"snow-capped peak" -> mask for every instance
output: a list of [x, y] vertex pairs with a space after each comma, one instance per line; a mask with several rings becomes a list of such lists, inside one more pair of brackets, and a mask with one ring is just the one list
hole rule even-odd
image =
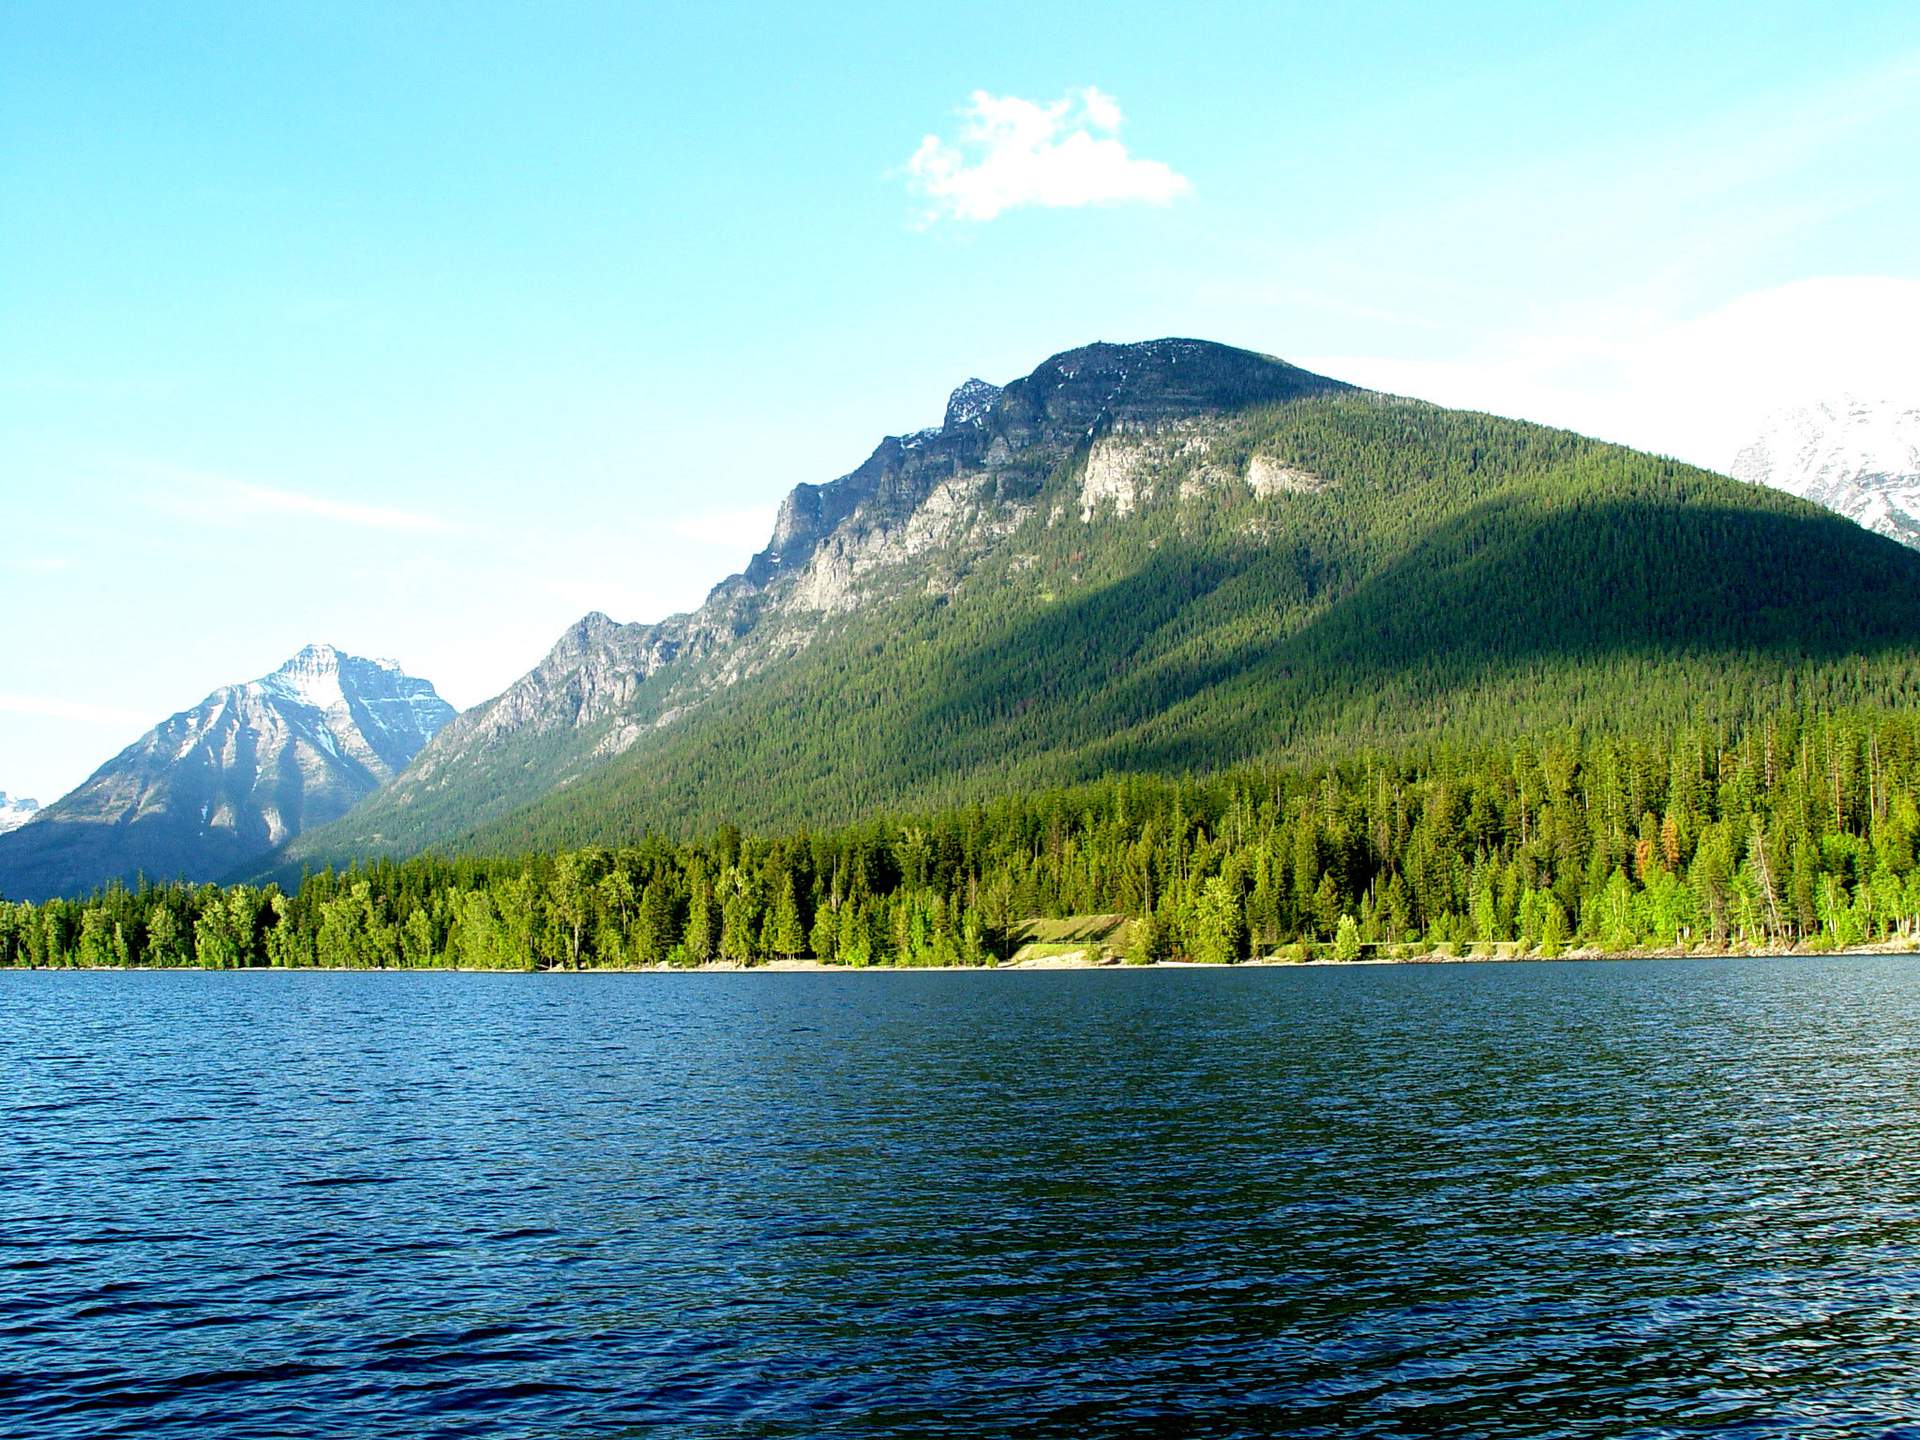
[[40, 809], [36, 800], [20, 797], [10, 797], [4, 792], [0, 792], [0, 834], [15, 829], [36, 817]]
[[342, 654], [332, 645], [307, 645], [276, 671], [256, 682], [260, 687], [301, 704], [324, 710], [345, 706], [346, 699], [341, 682]]
[[1871, 529], [1920, 548], [1920, 407], [1846, 396], [1819, 401], [1770, 415], [1757, 436], [1737, 453], [1729, 470], [1736, 478], [1777, 488], [1821, 504]]

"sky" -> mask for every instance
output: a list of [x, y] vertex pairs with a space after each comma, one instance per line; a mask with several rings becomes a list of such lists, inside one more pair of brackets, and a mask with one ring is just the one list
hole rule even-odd
[[1768, 408], [1841, 394], [1920, 402], [1920, 6], [1891, 4], [1201, 4], [874, 6], [295, 3], [138, 6], [11, 0], [0, 8], [0, 791], [51, 801], [152, 725], [223, 684], [266, 674], [310, 640], [396, 660], [464, 708], [504, 689], [587, 610], [643, 621], [688, 608], [761, 546], [784, 493], [852, 470], [882, 437], [938, 422], [948, 390], [972, 374], [1001, 383], [1080, 343], [1186, 334], [1250, 347], [1362, 384], [1571, 427], [1722, 468]]

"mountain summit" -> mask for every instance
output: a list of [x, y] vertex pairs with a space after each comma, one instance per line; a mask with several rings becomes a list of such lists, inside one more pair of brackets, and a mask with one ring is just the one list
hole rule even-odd
[[[433, 740], [401, 781], [338, 828], [289, 848], [289, 857], [310, 855], [350, 834], [344, 854], [444, 841], [546, 793], [553, 786], [682, 726], [739, 685], [782, 670], [811, 648], [897, 601], [951, 595], [991, 556], [1016, 571], [1034, 557], [1001, 554], [1016, 531], [1036, 517], [1053, 481], [1091, 446], [1100, 464], [1070, 509], [1126, 514], [1154, 446], [1170, 443], [1191, 459], [1205, 449], [1201, 428], [1174, 440], [1175, 432], [1231, 411], [1354, 392], [1351, 387], [1264, 355], [1198, 340], [1164, 339], [1130, 344], [1097, 343], [1058, 354], [1004, 387], [971, 378], [952, 391], [942, 426], [885, 438], [856, 470], [825, 484], [796, 484], [780, 506], [769, 542], [741, 572], [718, 583], [699, 609], [654, 623], [620, 624], [597, 612], [571, 626], [541, 663], [499, 697], [461, 716]], [[1190, 474], [1186, 485], [1261, 486], [1264, 470], [1252, 474]]]
[[220, 689], [152, 729], [26, 825], [0, 836], [0, 893], [15, 899], [74, 893], [140, 873], [156, 879], [217, 880], [312, 825], [335, 819], [400, 771], [455, 713], [428, 682], [406, 675], [395, 663], [350, 656], [328, 645], [309, 645], [268, 676]]
[[1920, 621], [1920, 557], [1795, 498], [1567, 432], [1360, 390], [1269, 357], [1192, 339], [1066, 350], [1002, 387], [970, 379], [951, 394], [941, 426], [886, 438], [847, 475], [791, 488], [766, 547], [692, 612], [645, 625], [587, 615], [505, 694], [448, 724], [400, 777], [339, 823], [298, 837], [274, 861], [283, 875], [302, 865], [439, 846], [497, 851], [624, 840], [654, 827], [836, 823], [884, 808], [932, 806], [1125, 771], [1196, 772], [1231, 764], [1749, 713], [1759, 696], [1854, 695], [1907, 685]]
[[15, 829], [33, 819], [40, 812], [37, 800], [21, 797], [10, 797], [4, 792], [0, 792], [0, 834]]
[[1920, 408], [1848, 397], [1781, 411], [1770, 417], [1758, 435], [1736, 455], [1730, 471], [1736, 478], [1776, 488], [1822, 505], [1868, 528], [1920, 549]]

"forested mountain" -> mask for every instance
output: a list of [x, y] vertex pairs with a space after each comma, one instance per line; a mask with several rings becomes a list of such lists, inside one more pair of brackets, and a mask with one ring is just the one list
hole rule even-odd
[[792, 491], [767, 549], [692, 614], [644, 627], [588, 616], [529, 677], [443, 732], [401, 779], [346, 819], [289, 845], [280, 867], [437, 846], [500, 852], [620, 840], [654, 828], [835, 823], [890, 806], [934, 807], [1125, 771], [1185, 772], [1344, 755], [1442, 738], [1473, 742], [1530, 733], [1740, 720], [1781, 705], [1905, 702], [1920, 694], [1920, 557], [1794, 498], [1560, 431], [1363, 391], [1245, 351], [1180, 339], [1069, 351], [1002, 389], [969, 381], [937, 429], [889, 439], [845, 478]]
[[404, 674], [394, 663], [357, 658], [323, 645], [306, 647], [274, 673], [253, 682], [221, 687], [193, 708], [176, 714], [134, 742], [68, 795], [41, 811], [31, 823], [0, 836], [0, 894], [17, 899], [80, 892], [117, 878], [212, 880], [252, 861], [309, 825], [334, 819], [401, 770], [454, 712], [428, 682]]
[[1920, 409], [1850, 398], [1789, 409], [1772, 416], [1759, 434], [1737, 454], [1730, 472], [1740, 479], [1786, 491], [1822, 505], [1909, 546], [1920, 547]]

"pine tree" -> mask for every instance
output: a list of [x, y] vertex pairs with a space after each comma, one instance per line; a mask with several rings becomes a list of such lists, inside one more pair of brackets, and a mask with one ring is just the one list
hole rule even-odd
[[723, 958], [744, 964], [750, 962], [754, 956], [757, 909], [749, 895], [743, 889], [735, 888], [728, 895], [722, 907], [722, 932], [720, 942], [720, 953]]
[[656, 881], [647, 883], [642, 892], [633, 936], [632, 951], [639, 964], [654, 965], [665, 961], [673, 945], [674, 931], [673, 903], [664, 883]]
[[810, 952], [815, 958], [823, 962], [831, 962], [837, 958], [838, 948], [839, 922], [834, 911], [823, 905], [816, 908], [809, 938]]
[[1210, 878], [1202, 888], [1196, 914], [1191, 958], [1205, 964], [1233, 964], [1246, 957], [1246, 933], [1241, 894], [1224, 876], [1217, 875]]
[[717, 950], [715, 937], [712, 893], [704, 872], [696, 869], [684, 942], [686, 953], [695, 965], [708, 963], [715, 957]]
[[788, 873], [782, 876], [778, 893], [769, 922], [769, 946], [772, 952], [782, 958], [791, 959], [800, 954], [807, 944], [795, 895], [792, 875]]

